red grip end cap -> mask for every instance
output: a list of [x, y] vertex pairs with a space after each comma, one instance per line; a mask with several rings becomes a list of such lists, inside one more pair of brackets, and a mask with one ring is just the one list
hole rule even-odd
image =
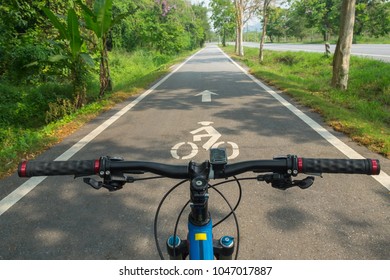
[[303, 167], [303, 159], [302, 158], [298, 158], [298, 172], [301, 173], [302, 173]]
[[94, 173], [97, 174], [99, 173], [100, 167], [100, 160], [95, 160], [94, 165]]
[[18, 171], [19, 178], [20, 177], [27, 177], [26, 174], [27, 165], [27, 161], [23, 161], [20, 165]]
[[380, 170], [377, 160], [371, 160], [372, 166], [372, 175], [379, 175], [380, 171]]

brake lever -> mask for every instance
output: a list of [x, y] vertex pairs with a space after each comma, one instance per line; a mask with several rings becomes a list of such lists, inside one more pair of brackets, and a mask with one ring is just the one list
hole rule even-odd
[[101, 188], [103, 184], [101, 181], [98, 181], [92, 178], [83, 178], [84, 183], [85, 183], [97, 190]]
[[84, 183], [85, 183], [90, 186], [97, 190], [103, 187], [107, 189], [111, 192], [116, 191], [123, 188], [123, 185], [127, 183], [131, 183], [135, 182], [135, 178], [128, 176], [124, 175], [122, 176], [112, 176], [110, 180], [99, 181], [92, 178], [83, 178]]
[[302, 189], [306, 189], [313, 185], [315, 178], [316, 177], [310, 176], [309, 176], [304, 179], [300, 180], [295, 180], [292, 182], [292, 186], [297, 186]]

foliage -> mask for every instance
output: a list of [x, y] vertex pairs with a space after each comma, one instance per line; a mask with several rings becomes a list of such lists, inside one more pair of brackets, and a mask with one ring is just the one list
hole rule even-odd
[[[202, 46], [206, 40], [206, 36], [210, 28], [208, 23], [207, 14], [207, 8], [197, 5], [191, 5], [189, 1], [181, 0], [145, 0], [139, 2], [132, 15], [122, 21], [112, 29], [113, 45], [122, 48], [128, 51], [132, 51], [140, 47], [159, 51], [160, 53], [169, 54], [177, 53], [186, 50], [194, 49]], [[120, 13], [124, 11], [130, 0], [125, 0], [119, 5], [113, 7], [113, 13]]]
[[[331, 34], [338, 34], [342, 1], [338, 0], [288, 0], [290, 7], [286, 9], [288, 21], [286, 35], [300, 38], [311, 33], [310, 29], [314, 28], [323, 35], [324, 41], [328, 41]], [[355, 23], [354, 34], [359, 36], [366, 35], [373, 37], [387, 36], [390, 32], [390, 2], [385, 0], [356, 0], [356, 19]]]
[[304, 1], [300, 0], [293, 2], [291, 8], [296, 16], [303, 17], [306, 19], [306, 28], [316, 27], [318, 31], [322, 33], [325, 41], [329, 41], [329, 35], [332, 33], [337, 32], [338, 28], [340, 11], [340, 7], [341, 1], [335, 0], [306, 0]]
[[0, 35], [0, 81], [35, 86], [45, 83], [52, 82], [62, 84], [72, 82], [74, 95], [71, 101], [77, 107], [81, 107], [88, 99], [84, 92], [89, 79], [88, 70], [95, 71], [93, 57], [100, 59], [100, 96], [111, 87], [110, 71], [108, 65], [108, 52], [113, 48], [122, 48], [130, 52], [140, 48], [157, 51], [164, 54], [171, 54], [200, 47], [204, 44], [209, 28], [206, 8], [199, 5], [192, 5], [186, 0], [104, 0], [86, 1], [86, 5], [80, 0], [61, 0], [57, 1], [41, 0], [34, 1], [24, 0], [17, 0], [3, 2], [0, 8], [0, 27], [2, 31]]
[[356, 10], [355, 35], [362, 35], [365, 33], [371, 36], [376, 37], [385, 36], [390, 33], [390, 2], [383, 0], [356, 0]]
[[210, 2], [210, 6], [212, 13], [211, 19], [213, 22], [213, 26], [216, 31], [222, 38], [222, 45], [226, 47], [226, 38], [233, 34], [235, 30], [235, 14], [233, 2], [229, 0], [213, 0]]
[[49, 58], [49, 61], [56, 62], [65, 63], [70, 70], [70, 76], [73, 86], [73, 91], [76, 108], [80, 108], [84, 105], [86, 96], [86, 83], [88, 66], [93, 66], [94, 63], [88, 52], [85, 51], [86, 47], [85, 42], [81, 36], [78, 19], [76, 12], [73, 8], [70, 8], [67, 13], [66, 23], [61, 21], [52, 11], [44, 7], [43, 10], [55, 28], [58, 30], [60, 42], [62, 46], [61, 50], [62, 52]]
[[[207, 13], [207, 8], [200, 5], [191, 5], [188, 0], [105, 0], [88, 1], [72, 0], [60, 0], [56, 1], [44, 0], [31, 1], [27, 0], [4, 1], [0, 6], [0, 27], [2, 31], [0, 35], [0, 79], [16, 82], [22, 81], [27, 84], [37, 84], [49, 81], [58, 82], [66, 81], [70, 76], [70, 68], [57, 59], [57, 63], [49, 62], [48, 58], [54, 55], [63, 55], [60, 48], [65, 48], [63, 35], [61, 40], [57, 35], [65, 33], [56, 31], [43, 12], [43, 7], [48, 9], [57, 16], [60, 23], [66, 25], [66, 19], [69, 7], [73, 9], [80, 24], [80, 35], [83, 42], [83, 52], [89, 53], [93, 56], [97, 51], [97, 43], [86, 29], [87, 25], [100, 39], [104, 33], [108, 52], [114, 47], [132, 51], [138, 48], [146, 48], [166, 53], [173, 53], [196, 48], [203, 45], [209, 33], [209, 28]], [[82, 20], [83, 16], [91, 14], [81, 7], [90, 9], [94, 15]], [[99, 31], [93, 27], [93, 21], [101, 27]], [[164, 44], [164, 40], [169, 40], [168, 44]], [[107, 8], [112, 1], [112, 8]]]
[[[78, 0], [34, 0], [2, 1], [0, 8], [0, 94], [0, 173], [14, 167], [19, 158], [32, 156], [53, 140], [56, 128], [45, 127], [46, 123], [67, 122], [71, 119], [79, 121], [78, 114], [91, 113], [95, 114], [105, 106], [114, 95], [108, 95], [96, 104], [98, 97], [99, 70], [95, 67], [93, 58], [97, 59], [102, 56], [101, 50], [107, 49], [104, 57], [111, 61], [110, 72], [115, 83], [114, 91], [118, 90], [134, 92], [134, 88], [145, 86], [157, 77], [164, 69], [164, 65], [172, 60], [172, 54], [194, 49], [203, 45], [209, 32], [209, 27], [206, 8], [199, 5], [191, 5], [188, 0], [87, 0], [82, 2]], [[82, 109], [76, 111], [74, 107], [79, 107], [85, 104]]]
[[275, 36], [279, 42], [281, 38], [286, 36], [286, 30], [288, 26], [294, 26], [296, 25], [291, 23], [293, 22], [287, 22], [287, 15], [286, 17], [287, 10], [283, 9], [279, 7], [269, 7], [268, 20], [267, 30], [267, 34], [271, 41], [271, 42], [275, 42], [274, 41]]
[[94, 2], [93, 9], [91, 9], [86, 5], [79, 0], [77, 2], [83, 11], [83, 16], [85, 23], [86, 28], [92, 31], [98, 40], [97, 49], [99, 53], [100, 67], [100, 91], [99, 96], [102, 97], [106, 91], [112, 91], [112, 85], [108, 61], [108, 55], [107, 53], [108, 49], [107, 42], [110, 30], [117, 23], [131, 13], [128, 12], [118, 15], [113, 19], [112, 6], [112, 0], [97, 0]]
[[[45, 39], [46, 35], [46, 24], [41, 12], [41, 7], [45, 6], [47, 1], [42, 0], [34, 1], [20, 0], [16, 1], [2, 1], [0, 8], [0, 46], [0, 78], [19, 83], [28, 84], [35, 84], [41, 82], [45, 82], [48, 80], [47, 73], [53, 71], [49, 66], [38, 63], [46, 60], [52, 53], [52, 52]], [[58, 11], [64, 8], [57, 4], [53, 4]]]
[[[166, 68], [178, 58], [166, 55], [162, 55], [153, 51], [140, 50], [131, 54], [123, 51], [114, 51], [109, 54], [111, 62], [112, 75], [117, 81], [116, 91], [102, 99], [92, 99], [95, 90], [92, 82], [88, 92], [91, 101], [81, 109], [76, 111], [72, 107], [71, 99], [72, 85], [68, 84], [48, 83], [33, 87], [8, 84], [4, 82], [0, 83], [0, 144], [2, 148], [0, 152], [0, 178], [10, 171], [14, 170], [21, 158], [31, 158], [80, 126], [116, 102], [121, 102], [148, 85], [164, 73]], [[92, 80], [99, 80], [96, 73]], [[184, 56], [189, 55], [185, 52]]]
[[[246, 48], [246, 58], [235, 57], [249, 66], [251, 73], [289, 94], [296, 100], [303, 104], [312, 108], [323, 115], [326, 121], [337, 130], [342, 131], [358, 142], [367, 146], [372, 150], [390, 158], [390, 113], [389, 109], [390, 103], [390, 75], [390, 63], [356, 57], [351, 58], [350, 80], [348, 90], [344, 91], [332, 88], [329, 82], [332, 75], [332, 58], [315, 53], [297, 52], [266, 51], [264, 62], [259, 65], [258, 58], [258, 50], [254, 48]], [[230, 54], [233, 54], [233, 46], [226, 49]]]

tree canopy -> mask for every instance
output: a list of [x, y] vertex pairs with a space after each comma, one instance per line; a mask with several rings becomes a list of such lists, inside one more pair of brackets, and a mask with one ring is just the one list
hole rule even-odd
[[[42, 0], [6, 0], [0, 7], [0, 63], [0, 79], [6, 79], [12, 82], [33, 83], [45, 82], [49, 79], [66, 79], [66, 69], [50, 62], [48, 58], [58, 53], [59, 44], [68, 40], [64, 36], [59, 24], [53, 24], [54, 19], [66, 27], [69, 8], [73, 9], [70, 17], [77, 20], [80, 25], [80, 40], [72, 40], [73, 46], [81, 46], [70, 51], [89, 52], [92, 56], [98, 53], [97, 45], [103, 42], [107, 45], [108, 50], [115, 48], [131, 52], [140, 48], [153, 50], [167, 54], [177, 53], [186, 50], [194, 49], [203, 45], [209, 30], [207, 14], [207, 8], [199, 5], [192, 5], [190, 0], [114, 0], [110, 1], [88, 0], [60, 0], [56, 1]], [[113, 2], [108, 13], [99, 13], [97, 3], [103, 3], [104, 7]], [[92, 30], [96, 37], [105, 39], [100, 43], [93, 39], [88, 29]], [[128, 15], [115, 22], [114, 19], [119, 15]], [[104, 15], [104, 18], [94, 18], [93, 15]], [[54, 15], [57, 19], [52, 18], [48, 21], [48, 15]], [[92, 13], [86, 12], [88, 7]], [[50, 11], [45, 13], [44, 8]]]

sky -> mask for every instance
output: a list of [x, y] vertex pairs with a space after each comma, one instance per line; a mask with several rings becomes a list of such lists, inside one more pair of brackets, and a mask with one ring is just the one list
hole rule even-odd
[[198, 4], [202, 2], [206, 3], [202, 6], [204, 6], [208, 7], [208, 5], [210, 1], [211, 0], [191, 0], [191, 3], [194, 4]]
[[[249, 28], [252, 32], [254, 30], [259, 31], [260, 29], [259, 21], [258, 19], [254, 17], [248, 22]], [[194, 4], [198, 4], [204, 2], [203, 6], [209, 8], [209, 4], [210, 0], [191, 0], [191, 3]]]

